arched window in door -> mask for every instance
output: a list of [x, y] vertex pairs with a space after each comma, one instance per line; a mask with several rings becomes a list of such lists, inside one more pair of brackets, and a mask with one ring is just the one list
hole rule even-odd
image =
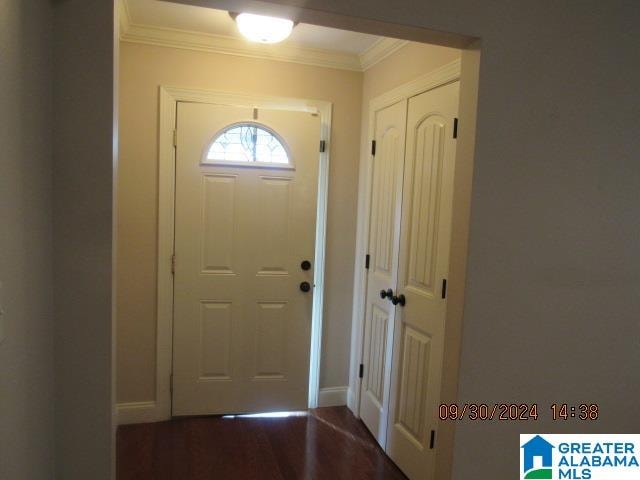
[[263, 125], [252, 122], [231, 124], [217, 134], [210, 145], [205, 162], [210, 163], [253, 163], [280, 166], [290, 165], [290, 157], [285, 142], [271, 129]]

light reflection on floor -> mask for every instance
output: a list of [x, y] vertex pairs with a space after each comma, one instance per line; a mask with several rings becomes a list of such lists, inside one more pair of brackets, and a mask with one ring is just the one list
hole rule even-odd
[[[375, 448], [367, 442], [351, 433], [314, 414], [313, 410], [309, 411], [288, 411], [270, 412], [246, 414], [239, 414], [223, 415], [222, 419], [251, 418], [273, 418], [310, 417], [339, 433], [347, 437], [352, 441], [359, 443], [368, 449]], [[306, 439], [316, 438], [315, 431], [316, 424], [307, 424], [307, 432]], [[307, 448], [311, 447], [315, 449], [314, 441], [307, 444]], [[314, 427], [310, 431], [310, 426]]]
[[303, 411], [283, 411], [281, 412], [270, 412], [260, 413], [246, 414], [226, 415], [222, 416], [223, 419], [246, 418], [279, 418], [300, 417], [307, 416], [309, 412]]

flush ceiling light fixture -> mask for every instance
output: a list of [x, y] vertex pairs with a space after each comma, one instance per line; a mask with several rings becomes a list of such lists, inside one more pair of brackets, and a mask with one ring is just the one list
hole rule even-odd
[[268, 44], [277, 43], [282, 41], [289, 37], [293, 28], [295, 25], [293, 21], [288, 19], [245, 13], [238, 14], [230, 12], [230, 16], [235, 20], [241, 34], [251, 41]]

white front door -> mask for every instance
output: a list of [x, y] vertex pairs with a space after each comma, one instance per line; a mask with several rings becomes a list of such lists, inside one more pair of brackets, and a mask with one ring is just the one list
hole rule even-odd
[[404, 174], [400, 252], [397, 295], [403, 295], [405, 300], [396, 307], [388, 433], [386, 452], [411, 480], [430, 480], [434, 478], [435, 455], [434, 444], [437, 432], [444, 340], [446, 305], [445, 281], [449, 270], [453, 188], [456, 142], [453, 135], [455, 117], [457, 116], [459, 83], [455, 82], [409, 99], [407, 122], [407, 147]]
[[[310, 343], [320, 130], [319, 117], [308, 113], [260, 109], [256, 120], [254, 108], [181, 102], [177, 106], [173, 385], [173, 415], [193, 415], [305, 409], [308, 401], [309, 351]], [[301, 289], [302, 281], [310, 284], [309, 292]], [[301, 268], [304, 261], [309, 261], [310, 269]], [[211, 149], [213, 138], [220, 139]]]
[[395, 310], [388, 297], [381, 298], [381, 292], [395, 289], [397, 281], [398, 255], [399, 248], [403, 171], [405, 143], [406, 101], [402, 101], [375, 113], [375, 134], [376, 150], [372, 163], [372, 183], [368, 254], [369, 262], [365, 308], [363, 366], [360, 401], [360, 417], [382, 446], [385, 441], [387, 412], [394, 314]]

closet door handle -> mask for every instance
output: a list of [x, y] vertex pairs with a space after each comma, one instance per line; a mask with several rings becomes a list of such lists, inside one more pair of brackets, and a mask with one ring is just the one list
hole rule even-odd
[[390, 289], [380, 291], [380, 297], [383, 299], [387, 298], [390, 300], [392, 299], [393, 295], [393, 290], [389, 288]]
[[391, 303], [392, 301], [393, 305], [398, 305], [398, 304], [403, 307], [404, 307], [406, 303], [406, 299], [404, 295], [402, 294], [398, 295], [400, 296], [393, 296], [391, 299]]

